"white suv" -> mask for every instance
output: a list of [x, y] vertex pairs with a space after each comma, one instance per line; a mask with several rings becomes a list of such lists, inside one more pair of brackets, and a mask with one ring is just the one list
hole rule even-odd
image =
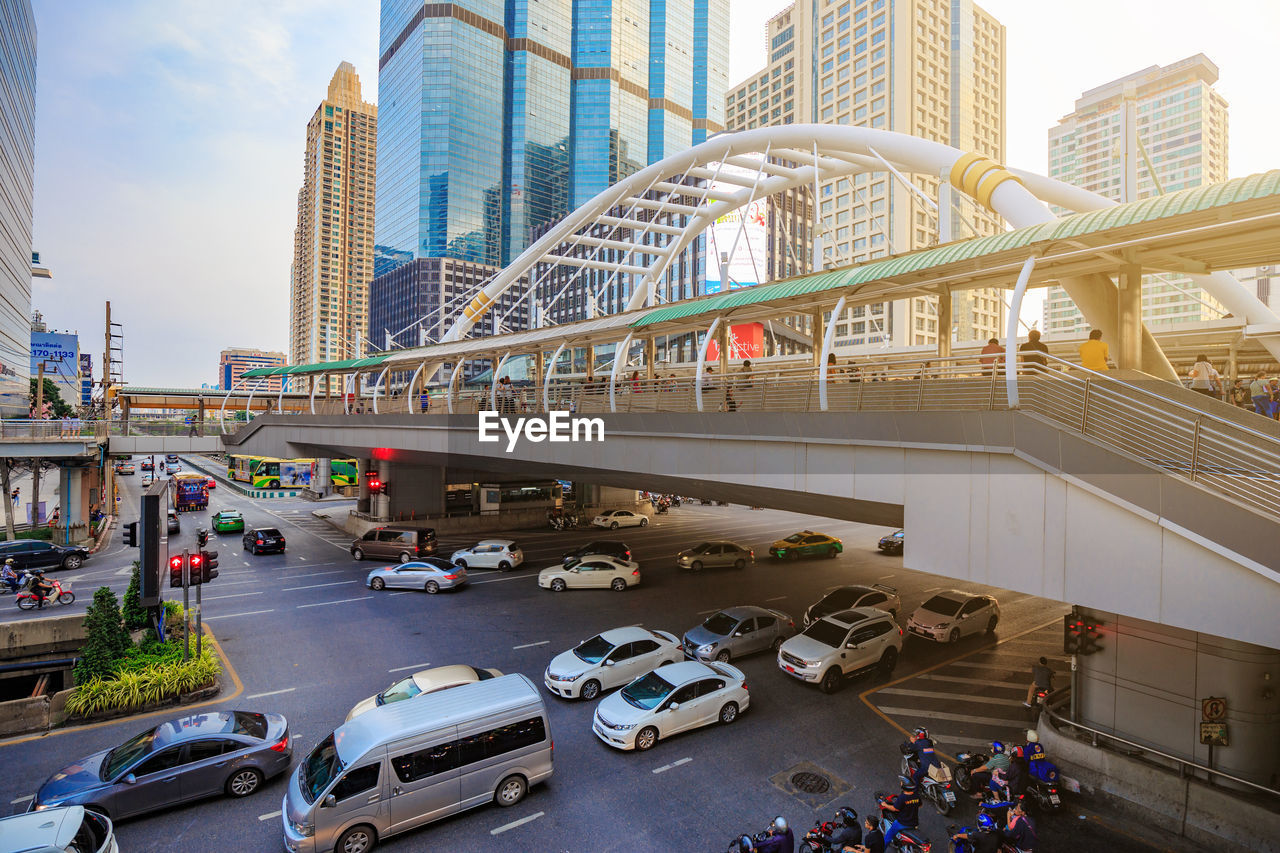
[[824, 692], [830, 693], [839, 688], [845, 676], [876, 667], [886, 674], [892, 673], [902, 647], [902, 630], [887, 612], [868, 606], [833, 613], [816, 620], [801, 633], [787, 640], [778, 650], [778, 666], [789, 674], [804, 681], [817, 683]]
[[507, 571], [522, 565], [524, 557], [522, 551], [515, 541], [492, 539], [481, 541], [475, 546], [454, 552], [451, 557], [451, 562], [465, 569], [472, 568], [491, 568]]

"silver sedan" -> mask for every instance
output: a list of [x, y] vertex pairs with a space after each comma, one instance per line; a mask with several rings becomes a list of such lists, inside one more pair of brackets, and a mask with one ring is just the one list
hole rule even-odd
[[736, 606], [717, 611], [700, 625], [686, 632], [682, 640], [685, 657], [704, 661], [715, 660], [724, 662], [757, 652], [776, 649], [796, 633], [795, 625], [790, 616], [783, 612], [755, 606]]
[[677, 554], [677, 565], [681, 568], [699, 572], [702, 568], [729, 567], [741, 569], [754, 562], [754, 552], [750, 549], [729, 541], [708, 541]]
[[367, 574], [366, 585], [373, 590], [392, 588], [421, 590], [433, 595], [443, 589], [454, 589], [462, 587], [468, 582], [466, 570], [442, 558], [427, 558], [420, 561], [415, 561], [373, 569]]

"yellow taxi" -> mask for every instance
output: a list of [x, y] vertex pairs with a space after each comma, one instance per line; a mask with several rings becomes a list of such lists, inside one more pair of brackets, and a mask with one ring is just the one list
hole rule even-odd
[[774, 542], [768, 550], [773, 558], [794, 560], [804, 556], [824, 556], [832, 559], [843, 551], [843, 541], [826, 534], [805, 530]]

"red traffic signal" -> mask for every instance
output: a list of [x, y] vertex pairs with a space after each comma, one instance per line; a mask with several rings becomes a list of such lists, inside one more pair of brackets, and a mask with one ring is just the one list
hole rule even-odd
[[169, 564], [170, 584], [171, 588], [181, 588], [183, 584], [182, 582], [183, 572], [183, 555], [175, 555], [169, 559]]
[[370, 494], [378, 494], [382, 492], [383, 485], [380, 479], [376, 477], [371, 477], [368, 482], [368, 487]]

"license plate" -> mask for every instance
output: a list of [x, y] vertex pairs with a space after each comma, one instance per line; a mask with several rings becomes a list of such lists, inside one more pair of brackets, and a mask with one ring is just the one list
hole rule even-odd
[[789, 665], [785, 665], [786, 672], [787, 671], [791, 673], [795, 675], [796, 671], [793, 667]]
[[956, 797], [955, 793], [947, 790], [944, 794], [944, 798], [947, 802], [952, 803], [956, 802]]
[[1049, 798], [1051, 803], [1052, 804], [1056, 805], [1060, 804], [1060, 797], [1055, 794], [1051, 794]]
[[602, 729], [600, 725], [594, 725], [593, 730], [598, 734], [604, 736], [605, 734], [604, 730]]

